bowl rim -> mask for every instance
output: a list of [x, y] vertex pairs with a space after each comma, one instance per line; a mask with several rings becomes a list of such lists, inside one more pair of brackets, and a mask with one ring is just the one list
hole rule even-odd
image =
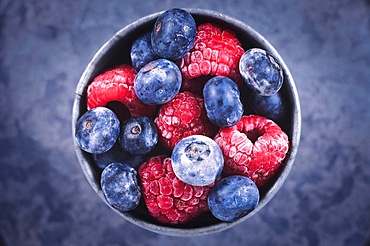
[[285, 166], [280, 175], [270, 189], [265, 193], [264, 197], [255, 209], [247, 215], [233, 222], [220, 222], [214, 225], [196, 228], [183, 228], [171, 227], [166, 225], [154, 224], [137, 218], [128, 213], [123, 213], [112, 207], [106, 201], [99, 185], [94, 182], [94, 174], [89, 167], [89, 163], [86, 159], [86, 154], [79, 147], [75, 138], [75, 124], [80, 115], [80, 103], [86, 87], [89, 82], [93, 72], [93, 68], [102, 60], [109, 49], [119, 42], [120, 38], [126, 35], [139, 27], [154, 21], [163, 11], [156, 12], [143, 17], [129, 24], [122, 28], [117, 32], [100, 47], [88, 64], [81, 76], [76, 87], [72, 111], [72, 135], [74, 146], [78, 161], [85, 176], [93, 189], [106, 204], [117, 213], [126, 220], [144, 229], [161, 234], [172, 236], [198, 236], [222, 231], [230, 228], [245, 221], [263, 208], [276, 194], [287, 178], [295, 161], [300, 141], [301, 131], [301, 111], [299, 97], [294, 80], [286, 64], [280, 55], [267, 39], [243, 21], [214, 10], [198, 8], [182, 8], [191, 14], [217, 20], [222, 23], [226, 23], [244, 30], [250, 36], [257, 41], [277, 59], [283, 68], [284, 76], [284, 83], [287, 83], [290, 99], [293, 105], [291, 122], [293, 122], [290, 143], [290, 147], [285, 161]]

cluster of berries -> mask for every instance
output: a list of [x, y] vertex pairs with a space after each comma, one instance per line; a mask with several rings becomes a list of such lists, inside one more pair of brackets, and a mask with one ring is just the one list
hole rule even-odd
[[[107, 201], [113, 207], [123, 212], [135, 209], [143, 198], [149, 213], [160, 222], [169, 224], [186, 223], [193, 220], [208, 210], [217, 218], [223, 221], [233, 221], [251, 212], [258, 205], [261, 189], [276, 172], [283, 161], [289, 148], [289, 138], [272, 118], [281, 117], [283, 105], [278, 94], [283, 82], [282, 70], [276, 59], [262, 49], [254, 48], [245, 51], [234, 32], [213, 23], [202, 23], [197, 25], [192, 15], [185, 10], [175, 8], [163, 12], [157, 19], [152, 29], [135, 40], [132, 45], [130, 55], [132, 63], [118, 65], [95, 77], [87, 89], [87, 111], [77, 120], [75, 137], [81, 149], [92, 154], [97, 165], [103, 169], [101, 176], [101, 187]], [[256, 114], [246, 115], [244, 111], [244, 105], [256, 105]], [[241, 90], [245, 87], [254, 94], [242, 101]], [[112, 109], [109, 105], [113, 102], [120, 102], [126, 110]]]

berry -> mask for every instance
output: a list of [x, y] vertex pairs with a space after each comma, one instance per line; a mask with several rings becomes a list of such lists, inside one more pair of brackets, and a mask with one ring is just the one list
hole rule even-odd
[[110, 102], [117, 101], [121, 103], [126, 106], [132, 116], [142, 115], [149, 116], [153, 116], [155, 107], [150, 105], [146, 105], [140, 101], [136, 94], [134, 90], [134, 79], [136, 75], [136, 70], [132, 67], [130, 65], [122, 64], [106, 71], [103, 73], [95, 77], [92, 82], [88, 87], [87, 92], [87, 102], [88, 110], [100, 106], [106, 106]]
[[197, 95], [203, 97], [203, 90], [204, 86], [206, 83], [211, 77], [212, 76], [200, 76], [200, 77], [193, 79], [183, 79], [182, 84], [180, 90], [181, 92], [187, 91]]
[[198, 26], [197, 30], [196, 39], [193, 47], [179, 62], [183, 76], [186, 79], [196, 78], [202, 75], [216, 75], [229, 77], [237, 83], [242, 80], [238, 71], [238, 64], [241, 56], [243, 55], [244, 51], [241, 44], [234, 33], [231, 30], [225, 29], [213, 23], [205, 23]]
[[140, 100], [146, 104], [155, 105], [160, 105], [165, 103], [169, 101], [179, 92], [181, 85], [182, 80], [182, 76], [180, 71], [176, 64], [169, 60], [165, 59], [158, 59], [149, 63], [142, 68], [135, 77], [134, 86], [135, 91]]
[[138, 186], [137, 174], [136, 170], [127, 164], [115, 162], [108, 165], [103, 171], [101, 175], [101, 181], [100, 179], [103, 194], [108, 204], [122, 212], [129, 211], [135, 209], [138, 205], [140, 201], [141, 195], [141, 190], [139, 184]]
[[183, 138], [192, 135], [205, 135], [212, 138], [218, 129], [211, 123], [207, 117], [202, 98], [189, 92], [182, 92], [177, 95], [169, 102], [161, 106], [158, 115], [154, 120], [157, 126], [159, 135], [159, 141], [166, 149], [172, 150], [177, 143]]
[[153, 120], [147, 117], [143, 116], [138, 116], [136, 117], [132, 117], [124, 122], [122, 127], [120, 136], [119, 141], [121, 145], [122, 149], [132, 154], [146, 154], [150, 152], [156, 145], [158, 141], [158, 135], [156, 126], [153, 121]]
[[148, 32], [143, 35], [142, 35], [134, 41], [131, 47], [130, 54], [131, 59], [133, 67], [138, 71], [145, 65], [150, 62], [159, 58], [155, 52], [154, 51], [151, 45], [151, 32]]
[[251, 212], [258, 205], [260, 196], [258, 188], [252, 180], [244, 176], [235, 175], [224, 178], [215, 184], [215, 185], [211, 190], [208, 197], [208, 204], [210, 212], [218, 219], [227, 222], [231, 222], [243, 217]]
[[98, 107], [87, 111], [80, 117], [76, 123], [75, 137], [78, 145], [83, 150], [89, 153], [99, 154], [108, 151], [115, 143], [119, 135], [120, 131], [120, 123], [117, 117], [114, 112], [107, 108], [103, 107]]
[[213, 139], [202, 135], [192, 135], [181, 140], [174, 148], [171, 157], [173, 170], [178, 178], [185, 183], [195, 186], [204, 186], [209, 185], [216, 181], [223, 169], [224, 161], [222, 152], [220, 148]]
[[208, 118], [216, 125], [220, 127], [229, 127], [236, 124], [239, 121], [243, 114], [243, 106], [240, 100], [240, 93], [237, 84], [233, 82], [230, 78], [222, 76], [216, 76], [209, 80], [205, 85], [203, 91], [204, 101], [207, 114]]
[[149, 159], [139, 167], [138, 171], [142, 187], [142, 195], [150, 214], [160, 222], [167, 224], [184, 224], [192, 221], [208, 210], [207, 199], [209, 192], [213, 184], [206, 186], [192, 186], [183, 182], [177, 178], [172, 168], [171, 158], [161, 155], [159, 156], [155, 156]]
[[240, 60], [239, 67], [240, 73], [248, 87], [257, 93], [262, 96], [270, 96], [274, 94], [279, 91], [283, 83], [283, 72], [281, 67], [275, 58], [264, 50], [259, 48], [253, 48], [246, 51], [242, 56]]
[[135, 168], [137, 167], [147, 159], [146, 155], [138, 155], [140, 154], [133, 155], [123, 150], [117, 140], [117, 142], [113, 146], [113, 147], [106, 152], [99, 154], [93, 154], [93, 158], [98, 168], [103, 169], [110, 164], [114, 162], [122, 162], [128, 164], [133, 167]]
[[286, 116], [287, 111], [285, 103], [280, 92], [280, 91], [270, 96], [262, 96], [256, 93], [252, 93], [248, 94], [247, 99], [248, 97], [249, 106], [253, 111], [255, 114], [263, 116], [272, 120], [277, 123], [281, 123], [282, 124]]
[[156, 21], [153, 28], [151, 38], [152, 47], [156, 54], [163, 58], [174, 60], [180, 59], [182, 57], [192, 48], [195, 40], [196, 30], [196, 23], [192, 15], [183, 9], [174, 8], [166, 11], [159, 16]]
[[254, 115], [248, 116], [242, 116], [241, 120], [234, 126], [227, 128], [221, 128], [214, 139], [221, 149], [224, 155], [225, 162], [223, 172], [227, 175], [234, 175], [239, 174], [248, 177], [254, 181], [259, 188], [268, 182], [278, 169], [285, 157], [289, 148], [289, 144], [288, 137], [275, 122], [262, 116]]

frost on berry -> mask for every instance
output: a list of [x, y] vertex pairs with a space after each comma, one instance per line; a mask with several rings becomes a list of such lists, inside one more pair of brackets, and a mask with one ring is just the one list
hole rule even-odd
[[197, 95], [203, 97], [203, 89], [206, 83], [212, 76], [200, 76], [200, 77], [192, 79], [183, 79], [180, 91], [183, 92], [187, 91]]
[[243, 83], [242, 79], [239, 72], [238, 64], [241, 57], [244, 53], [244, 49], [233, 31], [211, 23], [205, 23], [198, 26], [195, 43], [193, 47], [178, 63], [181, 69], [184, 79], [191, 79], [206, 75], [217, 76], [226, 76], [231, 78], [239, 85]]
[[207, 204], [207, 198], [211, 188], [213, 187], [214, 183], [207, 186], [193, 186], [186, 184], [177, 178], [172, 169], [172, 163], [170, 158], [162, 155], [152, 157], [139, 166], [138, 173], [141, 181], [143, 197], [149, 213], [161, 223], [168, 224], [182, 224], [187, 223], [195, 219], [205, 212], [209, 211]]
[[201, 97], [189, 92], [181, 92], [169, 102], [161, 106], [159, 113], [155, 120], [155, 122], [158, 128], [159, 138], [159, 142], [165, 147], [171, 151], [179, 141], [185, 137], [198, 134], [201, 135], [205, 135], [212, 138], [218, 129], [211, 123], [207, 117], [203, 101]]
[[225, 161], [223, 172], [227, 175], [233, 175], [238, 174], [246, 176], [253, 180], [257, 186], [261, 187], [268, 182], [278, 169], [285, 158], [289, 148], [289, 142], [288, 137], [275, 122], [264, 117], [255, 115], [243, 116], [237, 124], [228, 128], [223, 128], [219, 130], [214, 139], [219, 145], [224, 155]]

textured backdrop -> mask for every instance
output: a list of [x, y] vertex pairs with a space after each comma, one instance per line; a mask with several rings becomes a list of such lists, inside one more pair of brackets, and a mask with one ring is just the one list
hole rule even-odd
[[[172, 245], [176, 244], [195, 245], [364, 245], [370, 234], [370, 129], [370, 1], [360, 0], [318, 1], [275, 0], [271, 1], [165, 1], [161, 0], [143, 1], [92, 1], [0, 0], [0, 239], [0, 245]], [[286, 182], [271, 202], [255, 216], [231, 229], [211, 235], [181, 239], [160, 235], [144, 230], [125, 221], [102, 202], [89, 185], [79, 165], [72, 145], [71, 114], [75, 87], [86, 65], [101, 45], [122, 27], [150, 13], [165, 10], [174, 7], [195, 7], [212, 9], [244, 21], [267, 38], [286, 62], [296, 82], [302, 109], [302, 132], [301, 143], [295, 164]]]

